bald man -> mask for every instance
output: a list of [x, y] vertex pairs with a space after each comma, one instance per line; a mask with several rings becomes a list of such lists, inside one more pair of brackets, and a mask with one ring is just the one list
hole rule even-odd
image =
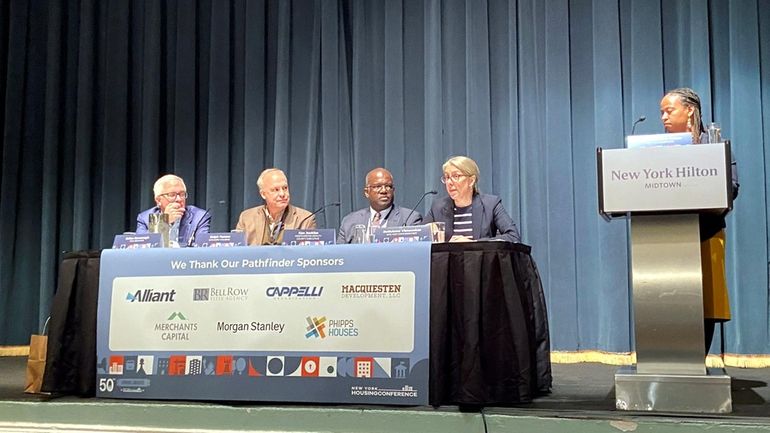
[[176, 242], [181, 246], [191, 245], [195, 235], [209, 232], [211, 215], [204, 210], [194, 206], [186, 204], [187, 193], [186, 186], [182, 178], [172, 174], [161, 176], [155, 183], [153, 189], [156, 206], [144, 211], [137, 215], [137, 221], [136, 234], [149, 233], [149, 214], [167, 213], [171, 229], [169, 235], [169, 239]]
[[290, 193], [287, 179], [283, 171], [276, 168], [270, 168], [263, 171], [256, 182], [261, 196], [266, 204], [245, 210], [240, 214], [236, 229], [244, 231], [248, 245], [277, 245], [281, 244], [285, 229], [316, 229], [316, 222], [310, 211], [290, 205]]
[[351, 243], [353, 236], [353, 227], [359, 224], [366, 225], [368, 230], [374, 226], [385, 227], [396, 227], [406, 225], [417, 225], [422, 223], [422, 215], [416, 211], [412, 213], [410, 209], [394, 205], [394, 195], [395, 189], [392, 174], [384, 168], [376, 168], [367, 174], [363, 193], [370, 203], [369, 207], [350, 213], [343, 218], [336, 243]]

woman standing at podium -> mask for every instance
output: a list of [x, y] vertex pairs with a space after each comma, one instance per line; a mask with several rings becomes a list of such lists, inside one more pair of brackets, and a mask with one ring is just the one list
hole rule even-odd
[[[703, 214], [699, 216], [701, 247], [701, 261], [703, 280], [704, 326], [705, 336], [705, 349], [707, 355], [712, 341], [716, 322], [727, 322], [731, 319], [725, 271], [725, 215]], [[700, 98], [696, 92], [689, 88], [678, 88], [668, 92], [660, 102], [661, 119], [667, 133], [676, 133], [691, 132], [693, 144], [708, 143], [708, 135], [703, 127]], [[737, 172], [734, 161], [732, 163], [733, 198], [738, 196]]]

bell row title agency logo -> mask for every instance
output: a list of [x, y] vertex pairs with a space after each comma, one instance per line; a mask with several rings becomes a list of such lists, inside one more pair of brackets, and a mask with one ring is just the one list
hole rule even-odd
[[316, 338], [324, 339], [328, 337], [357, 337], [359, 334], [359, 328], [357, 328], [353, 319], [328, 319], [324, 316], [309, 316], [305, 318], [307, 323], [305, 339]]
[[197, 332], [198, 328], [198, 323], [189, 321], [184, 313], [176, 311], [170, 314], [165, 321], [155, 323], [154, 330], [155, 334], [160, 336], [161, 340], [166, 341], [189, 341], [191, 333]]
[[277, 299], [308, 299], [319, 298], [323, 295], [324, 286], [270, 286], [265, 290], [265, 294], [268, 298]]
[[229, 302], [242, 302], [248, 300], [249, 288], [239, 288], [228, 287], [224, 288], [193, 288], [193, 301]]
[[402, 286], [398, 284], [344, 284], [341, 287], [341, 298], [399, 298], [401, 295], [401, 290]]
[[144, 303], [148, 302], [152, 303], [167, 302], [174, 302], [176, 293], [175, 289], [167, 290], [157, 290], [150, 288], [146, 288], [144, 289], [140, 289], [134, 292], [127, 293], [126, 298], [126, 302], [137, 302]]
[[625, 170], [612, 170], [610, 180], [623, 182], [644, 180], [645, 181], [654, 181], [645, 183], [645, 189], [655, 189], [680, 188], [684, 184], [674, 179], [686, 179], [693, 178], [714, 177], [718, 176], [719, 172], [718, 168], [704, 168], [692, 166], [682, 166], [679, 167], [659, 169]]

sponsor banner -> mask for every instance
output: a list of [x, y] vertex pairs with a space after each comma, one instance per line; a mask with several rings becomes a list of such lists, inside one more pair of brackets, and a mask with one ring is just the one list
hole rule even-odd
[[237, 247], [221, 249], [157, 249], [102, 252], [97, 332], [97, 396], [127, 398], [278, 401], [420, 405], [428, 402], [428, 326], [430, 243], [421, 242], [408, 244], [287, 247]]
[[603, 212], [610, 213], [641, 212], [679, 210], [724, 209], [728, 207], [728, 163], [724, 144], [703, 144], [699, 145], [639, 148], [635, 149], [602, 149], [602, 172], [601, 185], [603, 201]]
[[254, 346], [266, 351], [381, 352], [407, 353], [412, 351], [414, 342], [414, 317], [402, 312], [414, 311], [415, 279], [413, 272], [375, 272], [297, 274], [121, 277], [113, 279], [108, 347], [111, 351], [146, 350], [251, 350]]

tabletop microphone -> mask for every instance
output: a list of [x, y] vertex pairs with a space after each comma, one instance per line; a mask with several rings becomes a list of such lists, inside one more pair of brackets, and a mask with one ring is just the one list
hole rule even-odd
[[334, 202], [322, 206], [313, 212], [305, 218], [301, 220], [296, 229], [300, 229], [305, 221], [306, 221], [315, 215], [325, 210], [326, 208], [334, 206], [338, 207], [342, 204], [339, 202]]
[[637, 125], [638, 124], [645, 121], [646, 120], [646, 116], [642, 115], [633, 123], [631, 133], [630, 135], [634, 135], [635, 128]]
[[437, 191], [433, 190], [424, 193], [417, 203], [411, 210], [411, 211], [408, 215], [403, 225], [405, 227], [406, 227], [409, 220], [409, 219], [416, 210], [417, 208], [427, 195], [433, 195], [437, 194]]
[[201, 218], [200, 218], [193, 231], [192, 234], [187, 243], [187, 247], [192, 247], [197, 233], [202, 223], [205, 219], [206, 215], [208, 215], [210, 210], [211, 209], [206, 209], [204, 213]]

